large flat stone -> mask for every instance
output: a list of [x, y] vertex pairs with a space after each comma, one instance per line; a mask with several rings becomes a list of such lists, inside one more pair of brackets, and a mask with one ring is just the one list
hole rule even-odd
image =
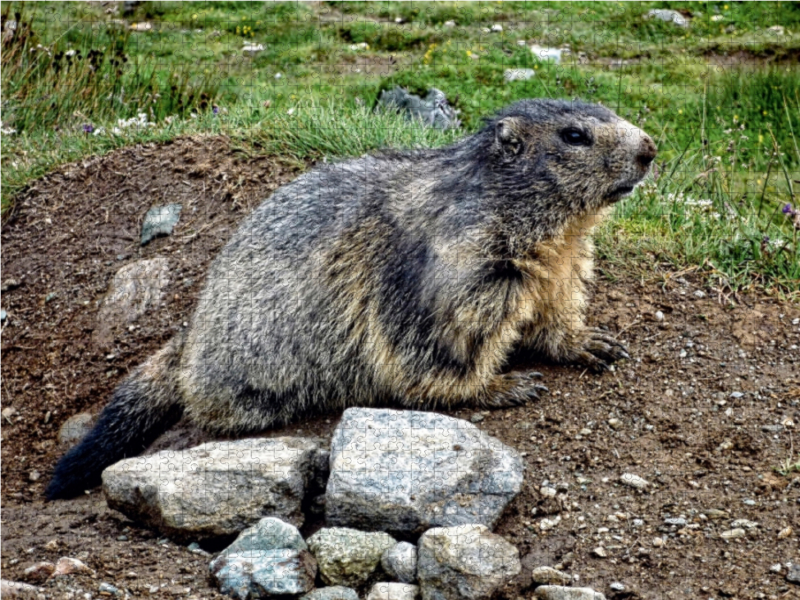
[[107, 468], [102, 475], [103, 487], [109, 506], [171, 536], [198, 539], [234, 534], [254, 524], [266, 516], [278, 517], [298, 527], [304, 522], [301, 505], [312, 470], [318, 446], [317, 441], [303, 438], [280, 437], [267, 439], [249, 439], [208, 443], [183, 451], [163, 451], [148, 456], [126, 459]]
[[326, 518], [329, 525], [408, 535], [418, 534], [432, 527], [476, 523], [493, 527], [505, 507], [520, 490], [523, 478], [523, 461], [515, 450], [486, 434], [469, 422], [429, 412], [380, 409], [351, 408], [346, 411], [333, 436], [331, 451], [331, 471], [326, 493]]

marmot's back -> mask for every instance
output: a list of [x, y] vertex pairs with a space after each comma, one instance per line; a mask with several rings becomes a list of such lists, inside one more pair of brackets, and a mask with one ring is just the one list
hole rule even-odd
[[606, 333], [585, 327], [586, 283], [592, 272], [591, 229], [610, 206], [630, 192], [645, 176], [657, 150], [645, 133], [600, 105], [530, 99], [513, 104], [490, 119], [482, 130], [446, 148], [384, 154], [323, 166], [275, 192], [244, 223], [213, 263], [190, 329], [131, 375], [118, 389], [92, 434], [60, 462], [49, 496], [70, 495], [84, 483], [96, 481], [101, 466], [142, 449], [136, 445], [169, 427], [182, 411], [209, 431], [232, 433], [260, 430], [291, 420], [306, 411], [336, 410], [345, 406], [389, 402], [416, 408], [467, 404], [486, 407], [513, 406], [537, 397], [545, 388], [536, 382], [537, 373], [505, 373], [504, 368], [511, 353], [532, 353], [566, 363], [577, 363], [599, 370], [628, 353]]

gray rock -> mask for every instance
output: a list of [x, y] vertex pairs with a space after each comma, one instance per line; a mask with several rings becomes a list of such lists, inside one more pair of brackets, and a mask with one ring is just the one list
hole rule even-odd
[[402, 583], [412, 583], [416, 581], [417, 565], [417, 547], [407, 542], [401, 542], [384, 552], [381, 560], [381, 564], [385, 572], [392, 578]]
[[181, 204], [170, 204], [165, 206], [153, 207], [147, 212], [142, 226], [141, 241], [142, 246], [150, 242], [153, 238], [170, 234], [177, 223], [179, 219], [182, 208]]
[[424, 532], [419, 541], [418, 576], [423, 600], [477, 600], [491, 597], [492, 593], [521, 572], [521, 565], [517, 549], [501, 537], [490, 532], [485, 525], [471, 524], [445, 528], [434, 528]]
[[518, 81], [524, 81], [528, 80], [532, 78], [536, 75], [536, 71], [533, 69], [528, 69], [519, 68], [515, 69], [507, 69], [504, 73], [504, 77], [505, 81], [509, 82]]
[[429, 412], [380, 409], [351, 408], [346, 410], [334, 434], [331, 449], [331, 471], [326, 494], [326, 519], [330, 525], [414, 535], [436, 526], [482, 523], [490, 527], [494, 525], [505, 507], [520, 490], [523, 477], [523, 461], [518, 453], [466, 421]]
[[2, 579], [0, 582], [0, 597], [5, 600], [7, 599], [26, 600], [37, 600], [45, 598], [43, 591], [39, 588], [28, 584]]
[[99, 593], [106, 595], [123, 595], [123, 592], [113, 585], [106, 582], [101, 582], [99, 586]]
[[558, 585], [565, 586], [572, 582], [570, 575], [561, 571], [548, 566], [540, 566], [532, 570], [531, 580], [534, 585]]
[[96, 319], [97, 326], [93, 333], [93, 342], [102, 347], [110, 345], [113, 341], [113, 327], [133, 322], [143, 315], [149, 310], [159, 305], [164, 295], [164, 291], [170, 280], [169, 263], [167, 258], [159, 257], [153, 259], [141, 260], [123, 267], [116, 272], [109, 291], [103, 300]]
[[420, 594], [420, 590], [418, 586], [404, 583], [386, 582], [380, 582], [373, 585], [368, 595], [366, 600], [418, 600]]
[[791, 583], [800, 585], [800, 563], [796, 563], [791, 565], [786, 576], [786, 581]]
[[689, 22], [682, 14], [675, 10], [665, 9], [652, 9], [647, 12], [645, 16], [646, 19], [653, 18], [666, 22], [672, 23], [680, 27], [689, 27]]
[[0, 322], [5, 322], [7, 318], [7, 314], [6, 310], [2, 309], [0, 309]]
[[300, 600], [359, 600], [357, 592], [351, 588], [340, 586], [328, 586], [330, 587], [319, 588], [314, 590], [306, 595], [302, 596]]
[[305, 541], [295, 527], [276, 518], [268, 517], [261, 520], [254, 526], [243, 531], [233, 543], [211, 562], [210, 569], [212, 577], [223, 592], [242, 600], [272, 595], [301, 594], [313, 589], [317, 570], [316, 562], [308, 551]]
[[366, 532], [353, 529], [333, 527], [321, 529], [308, 539], [308, 544], [317, 561], [322, 579], [327, 585], [340, 585], [356, 587], [365, 584], [379, 564], [383, 553], [397, 543], [390, 535], [382, 532]]
[[664, 523], [669, 526], [684, 527], [687, 525], [687, 519], [680, 517], [673, 518], [665, 518]]
[[93, 417], [88, 413], [85, 412], [74, 415], [65, 421], [61, 427], [58, 434], [58, 439], [59, 443], [73, 445], [79, 441], [91, 430], [93, 423]]
[[535, 593], [535, 598], [541, 600], [606, 600], [605, 595], [590, 588], [582, 588], [555, 586], [548, 585], [536, 588]]
[[543, 47], [538, 45], [532, 45], [530, 49], [535, 58], [540, 61], [550, 61], [558, 64], [562, 61], [563, 50], [560, 48]]
[[318, 446], [317, 441], [303, 438], [279, 437], [213, 442], [183, 451], [164, 451], [151, 455], [123, 460], [106, 469], [102, 474], [103, 488], [110, 507], [179, 539], [186, 538], [200, 539], [238, 533], [266, 516], [276, 516], [300, 527], [303, 522], [302, 503]]
[[427, 96], [423, 99], [399, 87], [389, 90], [384, 90], [379, 97], [376, 109], [381, 107], [402, 113], [408, 119], [417, 119], [427, 126], [442, 130], [460, 127], [461, 123], [457, 117], [458, 111], [454, 110], [448, 103], [445, 94], [436, 88], [431, 88], [428, 92]]

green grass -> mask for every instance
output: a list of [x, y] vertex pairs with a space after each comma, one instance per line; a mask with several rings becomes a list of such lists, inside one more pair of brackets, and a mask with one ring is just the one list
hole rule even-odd
[[[2, 44], [2, 118], [4, 131], [0, 159], [3, 170], [2, 200], [4, 211], [27, 183], [61, 164], [130, 144], [196, 133], [225, 133], [252, 150], [306, 158], [354, 156], [385, 146], [442, 145], [479, 127], [484, 116], [521, 97], [581, 98], [605, 104], [650, 133], [659, 144], [658, 178], [616, 208], [615, 218], [598, 232], [599, 251], [606, 260], [626, 268], [662, 260], [680, 269], [698, 266], [719, 286], [739, 289], [752, 286], [796, 296], [800, 288], [798, 229], [781, 207], [799, 204], [793, 187], [800, 185], [800, 67], [800, 4], [789, 2], [756, 3], [586, 2], [373, 2], [308, 4], [231, 2], [145, 2], [124, 20], [98, 3], [3, 3], [4, 20], [20, 21], [13, 39]], [[401, 118], [369, 112], [381, 91], [398, 84], [420, 94], [433, 86], [443, 90], [460, 113], [464, 131], [441, 133], [406, 124]], [[677, 8], [692, 18], [689, 30], [641, 17], [651, 8]], [[560, 65], [540, 61], [517, 40], [571, 49]], [[531, 68], [537, 72], [531, 80], [506, 83], [502, 75], [507, 68]], [[143, 112], [149, 124], [145, 128], [118, 124]], [[244, 43], [263, 44], [264, 50], [250, 57], [241, 53]], [[150, 23], [148, 31], [131, 31], [131, 23]], [[777, 23], [785, 28], [782, 36], [768, 29]], [[502, 24], [503, 32], [485, 32], [495, 24]], [[86, 133], [88, 126], [104, 134]]]

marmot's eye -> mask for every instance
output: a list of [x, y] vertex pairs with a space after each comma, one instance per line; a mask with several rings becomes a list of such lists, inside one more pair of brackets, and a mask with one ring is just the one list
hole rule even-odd
[[564, 142], [571, 145], [575, 145], [592, 146], [592, 139], [587, 133], [577, 128], [570, 127], [561, 131], [561, 136]]

